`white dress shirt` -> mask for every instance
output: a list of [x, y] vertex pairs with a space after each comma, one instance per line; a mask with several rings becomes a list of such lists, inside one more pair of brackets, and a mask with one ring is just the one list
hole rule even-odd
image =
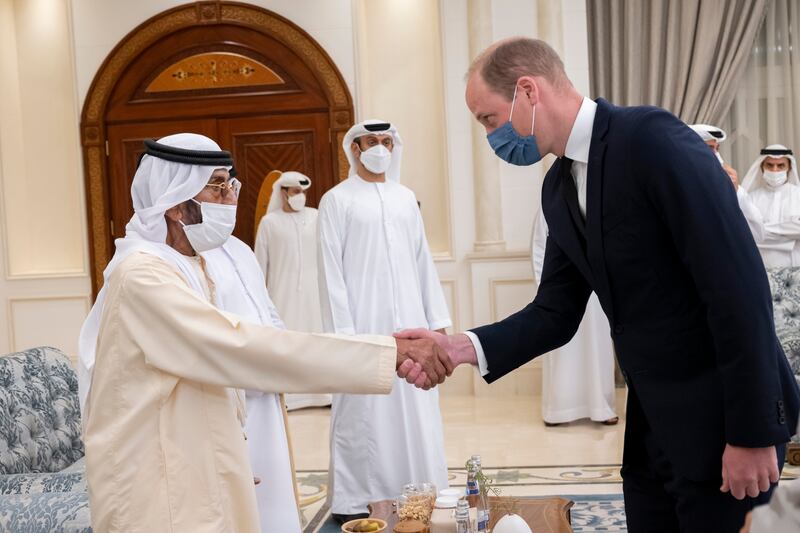
[[[564, 156], [573, 160], [571, 171], [576, 187], [580, 211], [585, 220], [587, 199], [586, 186], [587, 181], [588, 163], [593, 127], [597, 108], [597, 103], [588, 98], [584, 97], [566, 144]], [[476, 351], [478, 367], [482, 377], [489, 373], [488, 364], [485, 354], [479, 339], [472, 331], [464, 332], [471, 340]]]

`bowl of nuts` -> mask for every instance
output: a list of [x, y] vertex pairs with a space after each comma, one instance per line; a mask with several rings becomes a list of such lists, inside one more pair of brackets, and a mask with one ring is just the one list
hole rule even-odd
[[367, 518], [363, 519], [359, 519], [348, 521], [342, 525], [341, 530], [344, 533], [373, 533], [384, 532], [387, 527], [387, 523], [383, 520], [372, 518]]

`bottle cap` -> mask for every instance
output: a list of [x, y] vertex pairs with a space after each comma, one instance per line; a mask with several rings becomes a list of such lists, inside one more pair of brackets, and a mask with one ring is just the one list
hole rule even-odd
[[457, 508], [458, 498], [441, 496], [435, 500], [435, 507], [440, 508]]

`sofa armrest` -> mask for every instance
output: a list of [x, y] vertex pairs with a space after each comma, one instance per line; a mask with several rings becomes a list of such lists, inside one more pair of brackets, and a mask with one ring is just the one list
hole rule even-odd
[[62, 472], [53, 473], [29, 474], [16, 474], [0, 475], [0, 496], [48, 493], [74, 493], [87, 492], [87, 486], [83, 471], [71, 472]]

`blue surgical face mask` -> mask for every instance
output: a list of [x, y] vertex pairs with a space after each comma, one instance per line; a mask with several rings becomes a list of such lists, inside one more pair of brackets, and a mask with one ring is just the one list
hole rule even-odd
[[507, 122], [487, 135], [488, 142], [497, 156], [509, 163], [519, 166], [528, 166], [537, 163], [542, 157], [539, 151], [536, 140], [533, 134], [535, 115], [535, 104], [532, 111], [531, 135], [523, 137], [513, 129], [511, 120], [513, 115], [517, 89], [516, 85], [515, 87], [510, 116]]

